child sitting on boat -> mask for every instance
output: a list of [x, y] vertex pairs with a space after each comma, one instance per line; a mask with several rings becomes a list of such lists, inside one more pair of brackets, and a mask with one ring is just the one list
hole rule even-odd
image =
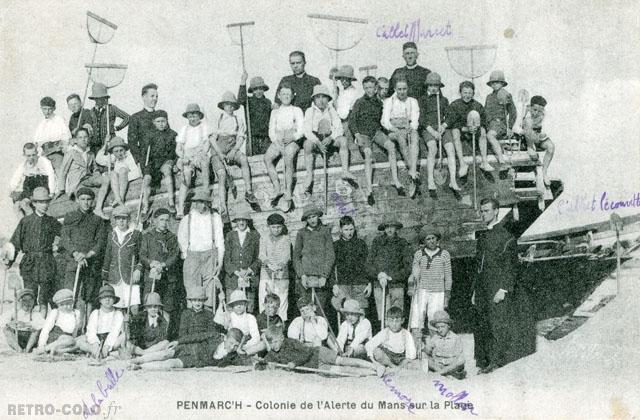
[[546, 186], [550, 186], [550, 181], [548, 175], [548, 169], [555, 151], [555, 146], [546, 133], [542, 132], [542, 125], [545, 115], [545, 109], [547, 102], [544, 97], [537, 95], [531, 98], [530, 104], [527, 108], [526, 114], [523, 121], [523, 130], [527, 145], [527, 150], [531, 158], [538, 160], [537, 151], [540, 149], [545, 151], [543, 162], [543, 178]]
[[[504, 169], [506, 162], [502, 153], [502, 147], [498, 141], [498, 139], [504, 138], [508, 139], [512, 137], [512, 128], [515, 123], [517, 116], [517, 111], [514, 103], [511, 94], [504, 89], [508, 84], [505, 79], [503, 71], [499, 70], [491, 71], [489, 82], [486, 83], [493, 91], [486, 97], [485, 106], [485, 111], [487, 122], [487, 139], [493, 150], [502, 169]], [[483, 162], [481, 169], [489, 171], [493, 170], [486, 160], [486, 146], [480, 150], [483, 155]]]
[[[249, 117], [251, 148], [252, 156], [265, 154], [270, 146], [269, 129], [269, 123], [272, 110], [272, 104], [270, 100], [264, 96], [264, 93], [269, 90], [262, 77], [258, 76], [251, 78], [248, 89], [247, 90], [246, 83], [248, 75], [245, 70], [242, 75], [238, 96], [238, 102], [241, 104], [247, 104]], [[247, 96], [247, 91], [251, 96]]]

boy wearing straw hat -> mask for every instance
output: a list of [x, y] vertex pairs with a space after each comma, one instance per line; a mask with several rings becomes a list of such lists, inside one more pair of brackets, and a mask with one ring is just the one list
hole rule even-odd
[[261, 338], [256, 318], [251, 314], [246, 312], [248, 303], [247, 296], [243, 290], [234, 290], [228, 299], [227, 306], [228, 310], [223, 314], [221, 319], [216, 318], [216, 322], [223, 326], [227, 330], [234, 328], [240, 329], [245, 337], [245, 346], [253, 346], [259, 343]]
[[226, 164], [235, 164], [240, 166], [245, 187], [245, 199], [252, 207], [256, 205], [258, 201], [252, 190], [250, 166], [245, 152], [246, 142], [246, 124], [243, 113], [238, 112], [240, 106], [232, 92], [225, 92], [217, 106], [222, 111], [216, 120], [210, 141], [213, 151], [211, 160], [212, 166], [218, 177], [219, 197], [219, 203], [223, 213], [227, 213], [226, 182], [226, 177], [232, 175], [227, 172]]
[[114, 288], [109, 285], [101, 286], [98, 296], [100, 307], [92, 312], [89, 318], [86, 329], [86, 333], [76, 339], [76, 345], [80, 351], [88, 354], [95, 359], [107, 357], [111, 351], [116, 350], [124, 345], [125, 337], [123, 328], [124, 318], [122, 312], [115, 309], [114, 306], [120, 299], [115, 293]]
[[[264, 81], [262, 77], [258, 76], [251, 78], [248, 89], [246, 88], [247, 75], [246, 71], [243, 71], [238, 93], [238, 102], [241, 104], [248, 104], [248, 109], [246, 111], [249, 115], [251, 139], [251, 149], [253, 155], [260, 155], [265, 153], [269, 147], [271, 142], [269, 138], [269, 122], [272, 109], [272, 102], [263, 95], [269, 88]], [[247, 90], [251, 96], [247, 97]]]
[[37, 187], [47, 187], [50, 196], [53, 197], [57, 189], [56, 174], [50, 161], [46, 158], [39, 155], [37, 145], [28, 141], [23, 146], [23, 152], [24, 162], [18, 165], [13, 174], [9, 182], [9, 186], [11, 197], [15, 205], [15, 209], [19, 216], [30, 214], [34, 211], [30, 205], [29, 199], [33, 191]]
[[179, 335], [180, 339], [197, 336], [199, 334], [211, 332], [223, 328], [215, 323], [214, 318], [214, 314], [210, 311], [204, 309], [204, 305], [208, 297], [204, 287], [200, 286], [196, 286], [187, 291], [187, 299], [189, 303], [188, 307], [181, 313], [180, 320]]
[[[219, 289], [222, 293], [222, 285], [219, 278], [224, 259], [225, 249], [223, 230], [223, 223], [219, 213], [210, 209], [210, 196], [205, 190], [198, 190], [191, 200], [191, 208], [189, 214], [180, 221], [177, 235], [182, 257], [184, 261], [183, 268], [183, 277], [184, 287], [188, 295], [192, 295], [195, 289], [205, 285], [209, 291]], [[208, 293], [209, 299], [206, 305], [213, 308], [214, 304], [212, 297], [213, 293]]]
[[73, 292], [69, 289], [60, 289], [54, 295], [52, 299], [54, 303], [57, 307], [49, 312], [39, 336], [38, 342], [38, 346], [34, 353], [40, 354], [49, 352], [53, 355], [57, 353], [64, 353], [76, 350], [75, 337], [82, 323], [80, 311], [73, 308], [74, 302]]
[[427, 88], [426, 95], [419, 98], [418, 103], [420, 107], [420, 111], [419, 124], [422, 129], [422, 136], [428, 148], [427, 161], [427, 168], [428, 176], [427, 180], [430, 193], [437, 189], [434, 179], [434, 172], [436, 157], [439, 148], [437, 142], [442, 142], [443, 146], [440, 148], [446, 150], [449, 171], [450, 175], [449, 188], [457, 193], [461, 190], [456, 181], [456, 158], [452, 135], [449, 129], [446, 116], [449, 105], [448, 99], [442, 95], [441, 88], [445, 86], [441, 81], [440, 75], [436, 72], [432, 72], [427, 75], [426, 82]]
[[[91, 138], [90, 149], [98, 159], [99, 153], [105, 153], [101, 150], [108, 139], [106, 139], [108, 131], [112, 139], [116, 132], [121, 130], [128, 126], [129, 122], [129, 115], [118, 107], [112, 104], [108, 104], [109, 95], [106, 86], [100, 83], [94, 83], [92, 87], [92, 92], [89, 98], [95, 101], [95, 105], [91, 110], [91, 121], [96, 125], [93, 129], [93, 135]], [[122, 121], [116, 126], [115, 124], [117, 117]], [[107, 122], [107, 115], [110, 120]], [[109, 129], [106, 128], [109, 123]]]
[[322, 85], [316, 85], [313, 89], [312, 99], [314, 104], [306, 110], [304, 124], [304, 132], [305, 138], [304, 143], [306, 176], [305, 193], [312, 195], [315, 153], [320, 152], [326, 158], [334, 149], [339, 148], [342, 170], [342, 178], [354, 186], [358, 186], [349, 170], [349, 143], [347, 137], [345, 137], [342, 123], [334, 107], [328, 105], [332, 98], [327, 87]]
[[[383, 233], [374, 239], [369, 251], [368, 273], [370, 277], [375, 278], [374, 287], [374, 294], [379, 320], [383, 320], [383, 308], [387, 309], [393, 306], [404, 308], [404, 298], [407, 280], [411, 272], [411, 260], [412, 252], [408, 241], [398, 235], [397, 231], [404, 226], [397, 220], [390, 219], [378, 225], [378, 230]], [[383, 289], [387, 297], [383, 305]]]
[[322, 210], [314, 206], [309, 206], [304, 211], [301, 218], [301, 222], [306, 222], [306, 226], [300, 229], [297, 234], [293, 254], [293, 265], [299, 280], [296, 285], [297, 296], [310, 296], [313, 289], [323, 310], [327, 311], [331, 288], [329, 282], [335, 260], [335, 255], [330, 227], [322, 224], [320, 218], [323, 214]]
[[186, 111], [181, 115], [188, 120], [188, 124], [181, 128], [176, 139], [176, 154], [178, 158], [176, 162], [176, 166], [182, 174], [179, 191], [178, 200], [178, 205], [176, 218], [181, 219], [184, 215], [184, 206], [192, 179], [196, 175], [196, 171], [201, 171], [202, 188], [207, 191], [209, 187], [209, 170], [210, 146], [209, 139], [213, 131], [211, 127], [204, 121], [204, 114], [197, 103], [187, 104]]
[[448, 313], [444, 311], [437, 311], [429, 321], [430, 325], [437, 333], [427, 339], [424, 351], [425, 356], [422, 362], [422, 368], [425, 373], [434, 372], [443, 376], [451, 376], [461, 380], [466, 378], [465, 363], [462, 340], [450, 328], [451, 320]]
[[133, 353], [137, 356], [156, 351], [162, 347], [169, 339], [169, 325], [163, 313], [163, 306], [160, 295], [154, 291], [145, 296], [144, 311], [134, 318], [131, 324], [131, 341], [134, 346]]
[[[73, 290], [76, 285], [76, 297], [87, 305], [87, 313], [90, 314], [94, 303], [97, 299], [97, 295], [101, 282], [102, 255], [104, 250], [107, 234], [110, 230], [107, 222], [92, 212], [95, 194], [90, 188], [82, 187], [77, 190], [76, 195], [77, 208], [65, 214], [61, 235], [61, 247], [64, 251], [64, 265], [63, 272], [59, 277], [59, 288], [67, 288]], [[77, 274], [78, 280], [77, 287], [75, 279]]]
[[116, 295], [120, 300], [114, 303], [116, 308], [126, 310], [130, 308], [134, 317], [138, 312], [138, 308], [141, 302], [140, 295], [140, 285], [142, 266], [139, 257], [140, 244], [142, 235], [140, 231], [134, 229], [130, 224], [130, 210], [124, 206], [118, 206], [113, 212], [115, 226], [107, 240], [102, 270], [102, 276], [103, 284], [108, 283], [113, 286]]
[[[484, 108], [487, 122], [487, 139], [493, 150], [502, 170], [506, 164], [502, 151], [502, 147], [498, 141], [499, 138], [512, 138], [512, 129], [517, 118], [517, 110], [513, 101], [511, 94], [504, 89], [508, 84], [505, 79], [504, 72], [500, 70], [495, 70], [490, 73], [490, 78], [487, 84], [492, 89], [492, 93], [487, 95]], [[483, 163], [480, 167], [484, 170], [489, 171], [494, 169], [487, 163]]]
[[261, 264], [259, 256], [260, 235], [256, 230], [249, 227], [252, 222], [251, 218], [246, 212], [235, 217], [232, 221], [236, 225], [232, 231], [228, 232], [225, 238], [225, 253], [224, 258], [225, 278], [224, 287], [228, 299], [235, 290], [240, 289], [246, 292], [248, 299], [247, 309], [249, 313], [254, 313], [254, 309], [258, 286], [258, 276]]
[[20, 220], [10, 240], [4, 246], [6, 251], [5, 258], [7, 265], [11, 265], [21, 251], [23, 255], [20, 264], [20, 274], [23, 280], [24, 287], [33, 290], [36, 294], [36, 303], [41, 306], [40, 310], [46, 315], [48, 304], [54, 292], [56, 285], [55, 279], [57, 270], [56, 261], [54, 257], [54, 244], [61, 234], [61, 224], [54, 218], [46, 214], [51, 199], [47, 189], [43, 187], [36, 187], [30, 198], [34, 212]]
[[17, 298], [18, 304], [17, 313], [17, 317], [13, 313], [8, 323], [4, 326], [3, 331], [5, 337], [8, 344], [14, 351], [28, 353], [33, 349], [37, 342], [40, 331], [43, 326], [45, 321], [40, 312], [36, 310], [34, 312], [35, 304], [35, 293], [32, 289], [23, 288], [17, 292]]
[[366, 342], [372, 338], [372, 330], [371, 323], [365, 317], [365, 312], [358, 301], [354, 299], [346, 299], [340, 311], [345, 317], [345, 319], [340, 326], [337, 338], [338, 345], [341, 352], [347, 357], [366, 358], [367, 352], [365, 346]]
[[286, 229], [284, 217], [280, 214], [274, 213], [267, 218], [267, 222], [269, 234], [260, 236], [259, 257], [261, 264], [260, 279], [258, 291], [259, 306], [260, 312], [265, 311], [268, 304], [266, 301], [269, 294], [275, 294], [279, 299], [278, 303], [280, 308], [276, 312], [283, 321], [287, 320], [289, 288], [289, 267], [291, 262], [292, 252], [292, 244]]
[[56, 102], [50, 97], [45, 97], [40, 100], [40, 106], [44, 119], [37, 126], [33, 137], [34, 141], [39, 145], [42, 151], [42, 155], [50, 160], [53, 167], [56, 171], [60, 167], [64, 153], [69, 145], [71, 134], [66, 123], [63, 118], [55, 114]]
[[333, 104], [339, 117], [343, 124], [343, 132], [352, 142], [353, 138], [349, 129], [348, 122], [349, 115], [358, 97], [357, 89], [351, 84], [358, 80], [354, 75], [354, 68], [350, 65], [342, 65], [337, 71], [334, 76], [334, 78], [338, 83], [336, 86], [336, 98]]
[[164, 303], [165, 310], [170, 314], [169, 335], [172, 339], [177, 337], [181, 290], [179, 266], [180, 250], [177, 236], [168, 229], [170, 218], [170, 212], [165, 208], [157, 208], [153, 214], [153, 226], [143, 233], [140, 245], [140, 261], [144, 268], [144, 289], [143, 296], [147, 296], [152, 293], [158, 293]]

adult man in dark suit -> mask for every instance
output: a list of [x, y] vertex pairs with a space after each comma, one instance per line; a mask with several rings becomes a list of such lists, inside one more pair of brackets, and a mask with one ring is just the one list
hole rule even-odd
[[143, 109], [133, 114], [129, 119], [129, 124], [127, 141], [132, 154], [137, 162], [144, 167], [146, 156], [146, 149], [142, 150], [143, 147], [142, 142], [145, 137], [146, 133], [154, 131], [153, 119], [155, 115], [154, 113], [158, 100], [157, 84], [149, 83], [142, 87], [141, 95], [144, 107]]
[[227, 234], [225, 238], [225, 251], [224, 260], [225, 280], [224, 285], [227, 300], [230, 299], [231, 293], [235, 290], [240, 289], [244, 290], [247, 296], [247, 312], [253, 313], [257, 294], [259, 276], [261, 264], [259, 257], [259, 249], [260, 237], [259, 233], [248, 227], [252, 221], [248, 214], [244, 214], [236, 217], [232, 221], [236, 225], [234, 229]]
[[396, 80], [401, 79], [407, 80], [408, 88], [408, 96], [417, 99], [426, 94], [426, 77], [431, 71], [427, 68], [421, 66], [417, 64], [418, 53], [417, 46], [414, 42], [407, 42], [403, 44], [403, 58], [406, 64], [405, 66], [395, 69], [390, 79], [390, 87], [388, 93], [389, 98], [394, 93]]
[[[311, 106], [312, 102], [313, 87], [321, 84], [319, 79], [306, 73], [305, 71], [306, 61], [305, 54], [300, 51], [292, 51], [289, 56], [289, 61], [293, 74], [283, 77], [280, 82], [276, 91], [276, 95], [279, 91], [281, 86], [286, 84], [292, 87], [294, 96], [291, 105], [301, 108], [303, 112]], [[276, 96], [275, 103], [279, 105], [281, 100]]]

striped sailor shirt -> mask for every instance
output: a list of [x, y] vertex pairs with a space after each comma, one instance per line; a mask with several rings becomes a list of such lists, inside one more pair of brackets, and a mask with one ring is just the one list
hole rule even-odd
[[432, 292], [442, 292], [451, 290], [452, 282], [451, 260], [449, 252], [439, 248], [432, 254], [423, 248], [415, 252], [414, 256], [412, 273], [417, 284], [417, 289], [425, 289]]

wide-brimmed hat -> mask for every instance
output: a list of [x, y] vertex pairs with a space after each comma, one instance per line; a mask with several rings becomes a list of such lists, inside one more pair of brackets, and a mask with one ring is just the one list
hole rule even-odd
[[285, 224], [285, 219], [281, 214], [277, 213], [273, 213], [267, 217], [267, 225], [271, 226], [272, 225], [280, 225], [284, 226]]
[[361, 307], [359, 301], [358, 301], [354, 299], [348, 299], [344, 301], [343, 306], [340, 310], [340, 312], [345, 313], [352, 313], [364, 315], [365, 313], [363, 309]]
[[421, 229], [420, 234], [420, 242], [423, 242], [425, 238], [431, 235], [432, 235], [436, 236], [438, 240], [442, 239], [442, 235], [440, 231], [434, 227], [428, 226], [426, 226]]
[[151, 292], [146, 296], [145, 301], [143, 306], [163, 306], [160, 295], [159, 294], [155, 292]]
[[445, 311], [436, 311], [433, 316], [431, 320], [429, 320], [430, 325], [434, 327], [435, 327], [435, 324], [440, 323], [444, 323], [451, 324], [451, 320], [449, 314]]
[[24, 297], [28, 295], [35, 299], [35, 294], [33, 290], [29, 288], [22, 288], [24, 289], [20, 289], [17, 293], [17, 299], [20, 300]]
[[120, 299], [115, 293], [115, 292], [114, 288], [110, 285], [105, 285], [100, 288], [98, 296], [98, 300], [99, 300], [103, 298], [110, 297], [114, 299], [114, 303], [117, 303]]
[[259, 88], [265, 91], [269, 90], [269, 89], [268, 85], [266, 85], [262, 77], [258, 76], [251, 78], [248, 90], [249, 93], [253, 93], [254, 90]]
[[507, 86], [508, 84], [505, 79], [504, 72], [501, 70], [495, 70], [491, 72], [489, 80], [486, 85], [490, 86], [493, 82], [500, 82], [504, 85], [502, 86]]
[[235, 96], [232, 92], [228, 91], [223, 94], [218, 106], [219, 109], [224, 110], [224, 105], [227, 103], [231, 104], [234, 106], [234, 110], [237, 110], [240, 106], [240, 105], [237, 101]]
[[89, 98], [93, 100], [101, 98], [110, 98], [107, 88], [104, 84], [100, 83], [94, 83], [92, 87], [92, 92]]
[[398, 221], [394, 219], [389, 219], [387, 220], [386, 220], [378, 226], [378, 230], [380, 231], [384, 231], [388, 226], [394, 226], [398, 229], [401, 229], [404, 225]]
[[129, 147], [125, 140], [120, 137], [116, 136], [109, 141], [109, 147], [108, 151], [111, 153], [114, 148], [117, 147], [123, 147], [127, 151]]
[[199, 114], [201, 119], [205, 118], [204, 117], [204, 114], [197, 103], [190, 103], [192, 104], [188, 104], [185, 111], [182, 115], [185, 118], [187, 118], [188, 114], [193, 113], [197, 113]]
[[445, 86], [441, 81], [441, 77], [438, 73], [434, 72], [431, 72], [427, 75], [426, 80], [426, 85], [437, 85], [441, 88]]
[[207, 300], [206, 292], [204, 287], [200, 286], [198, 286], [189, 290], [187, 294], [187, 299], [194, 300], [203, 300], [203, 301]]
[[238, 220], [246, 220], [247, 222], [251, 222], [252, 220], [252, 219], [249, 214], [250, 213], [240, 213], [232, 219], [230, 220], [235, 223]]
[[332, 97], [329, 90], [326, 86], [322, 85], [315, 85], [313, 88], [313, 92], [311, 98], [312, 99], [319, 95], [323, 95], [328, 97], [331, 101]]
[[37, 201], [51, 201], [48, 190], [44, 187], [37, 187], [32, 191], [32, 195], [30, 199], [32, 202]]
[[59, 289], [54, 295], [52, 299], [55, 304], [59, 305], [64, 302], [69, 301], [73, 301], [74, 299], [73, 291], [69, 289]]
[[319, 215], [317, 216], [320, 217], [324, 214], [322, 210], [317, 207], [313, 206], [309, 206], [304, 209], [301, 219], [304, 223], [309, 216], [315, 215]]
[[190, 199], [191, 202], [202, 201], [206, 202], [210, 202], [211, 198], [208, 192], [204, 190], [200, 189], [199, 191], [198, 189]]
[[344, 78], [349, 79], [353, 81], [356, 81], [357, 79], [354, 75], [354, 68], [350, 65], [344, 65], [339, 68], [334, 77], [335, 79]]
[[244, 302], [246, 303], [248, 300], [246, 295], [244, 291], [240, 290], [234, 290], [231, 294], [229, 301], [227, 305], [231, 306], [235, 304], [235, 303]]
[[122, 205], [121, 206], [115, 207], [112, 212], [112, 217], [115, 218], [122, 218], [124, 217], [129, 218], [131, 214], [130, 210], [126, 207], [126, 206]]

